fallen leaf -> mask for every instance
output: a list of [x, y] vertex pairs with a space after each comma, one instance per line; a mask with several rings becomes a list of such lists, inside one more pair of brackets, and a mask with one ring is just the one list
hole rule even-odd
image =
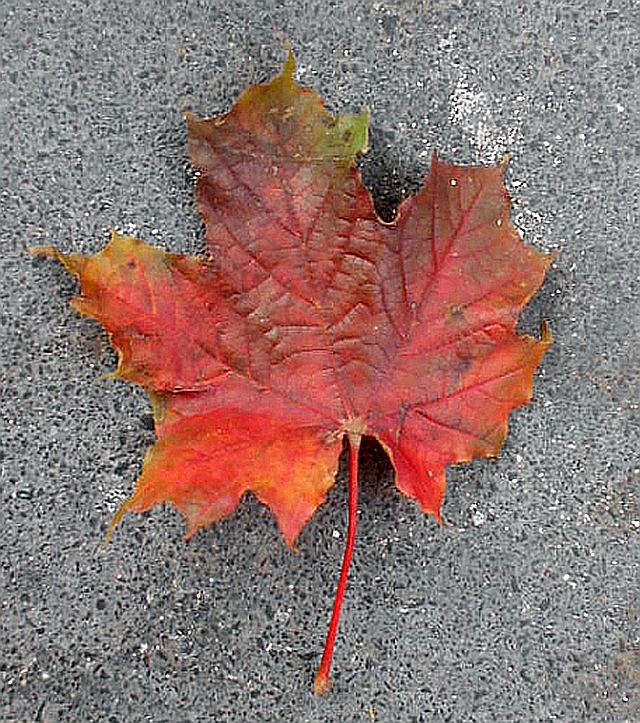
[[187, 113], [190, 158], [198, 170], [197, 203], [205, 224], [210, 259], [171, 254], [114, 232], [107, 247], [95, 256], [67, 255], [47, 246], [33, 252], [57, 259], [80, 280], [81, 294], [73, 302], [79, 312], [100, 321], [120, 355], [116, 375], [145, 387], [153, 405], [157, 442], [147, 453], [135, 493], [116, 515], [112, 528], [126, 511], [141, 512], [160, 502], [172, 502], [186, 517], [187, 535], [232, 513], [245, 492], [251, 491], [272, 510], [290, 546], [333, 484], [345, 434], [350, 446], [349, 522], [347, 544], [325, 651], [315, 684], [317, 694], [328, 691], [331, 659], [356, 531], [359, 444], [364, 434], [378, 439], [394, 464], [398, 488], [440, 521], [446, 465], [497, 454], [506, 436], [508, 413], [531, 399], [533, 374], [552, 340], [545, 326], [540, 340], [514, 333], [520, 311], [542, 282], [551, 258], [523, 244], [510, 221], [511, 204], [502, 181], [503, 167], [455, 167], [434, 159], [420, 193], [402, 203], [392, 224], [381, 222], [354, 162], [367, 148], [368, 115], [334, 117], [324, 108], [318, 95], [296, 85], [291, 54], [280, 76], [269, 83], [247, 89], [229, 113], [205, 121]]

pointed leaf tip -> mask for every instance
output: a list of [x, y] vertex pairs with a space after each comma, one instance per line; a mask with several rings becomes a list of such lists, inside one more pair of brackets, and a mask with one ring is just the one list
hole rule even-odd
[[284, 78], [293, 80], [296, 68], [296, 64], [292, 49], [289, 43], [287, 43], [288, 49], [288, 56], [286, 61], [285, 61], [281, 75]]
[[129, 498], [120, 506], [108, 527], [105, 539], [105, 545], [110, 543], [113, 533], [120, 523], [123, 518], [132, 506], [133, 498]]

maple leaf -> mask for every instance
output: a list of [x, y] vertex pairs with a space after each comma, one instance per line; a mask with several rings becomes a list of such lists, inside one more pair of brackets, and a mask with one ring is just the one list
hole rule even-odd
[[350, 446], [349, 522], [346, 548], [325, 650], [315, 683], [316, 693], [328, 691], [331, 660], [356, 532], [359, 444], [365, 434], [379, 439], [394, 465], [398, 488], [439, 520], [445, 488], [445, 466], [481, 456], [496, 456], [504, 440], [510, 411], [531, 399], [533, 375], [552, 339], [544, 325], [541, 340], [514, 333], [520, 311], [542, 282], [551, 258], [523, 245], [510, 220], [511, 203], [502, 182], [503, 167], [455, 167], [434, 159], [420, 193], [402, 203], [392, 224], [382, 223], [354, 162], [367, 148], [368, 115], [333, 117], [315, 92], [300, 88], [294, 80], [295, 62], [290, 54], [281, 74], [268, 84], [248, 88], [229, 113], [203, 121], [187, 113], [190, 158], [198, 170], [197, 205], [204, 220], [210, 259], [168, 253], [114, 232], [107, 247], [95, 256], [66, 255], [49, 246], [34, 252], [57, 259], [80, 280], [82, 294], [73, 301], [78, 311], [101, 322], [120, 356], [115, 375], [146, 387], [153, 407], [157, 442], [147, 453], [134, 496], [120, 508], [110, 531], [127, 511], [141, 512], [160, 502], [171, 502], [185, 515], [188, 534], [231, 513], [248, 490], [271, 508], [290, 546], [334, 482], [345, 434]]

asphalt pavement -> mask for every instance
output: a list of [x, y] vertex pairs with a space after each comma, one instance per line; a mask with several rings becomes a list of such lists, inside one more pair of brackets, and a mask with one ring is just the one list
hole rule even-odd
[[[553, 2], [438, 0], [318, 2], [189, 2], [16, 1], [0, 8], [0, 549], [0, 720], [10, 723], [246, 721], [408, 723], [562, 722], [633, 723], [640, 720], [640, 113], [640, 6], [636, 0]], [[345, 539], [347, 494], [344, 463], [335, 486], [290, 553], [267, 509], [247, 498], [234, 516], [184, 542], [184, 521], [169, 507], [126, 518], [107, 547], [103, 537], [116, 508], [131, 493], [153, 433], [148, 400], [140, 389], [106, 377], [117, 361], [104, 332], [68, 306], [76, 286], [60, 266], [27, 255], [30, 245], [54, 244], [64, 251], [92, 253], [103, 247], [112, 228], [174, 251], [202, 251], [202, 228], [194, 203], [195, 175], [188, 162], [184, 107], [206, 116], [228, 110], [243, 88], [279, 73], [289, 41], [296, 52], [298, 82], [318, 90], [333, 113], [371, 110], [371, 149], [361, 169], [384, 218], [421, 184], [435, 147], [443, 159], [458, 164], [498, 163], [509, 153], [506, 182], [514, 199], [514, 219], [526, 242], [543, 251], [561, 250], [543, 287], [524, 313], [520, 328], [535, 334], [545, 318], [556, 340], [535, 377], [533, 402], [513, 415], [501, 458], [450, 468], [442, 528], [394, 489], [391, 464], [373, 443], [364, 447], [358, 538], [334, 663], [334, 690], [324, 699], [313, 697], [312, 682], [324, 641]]]

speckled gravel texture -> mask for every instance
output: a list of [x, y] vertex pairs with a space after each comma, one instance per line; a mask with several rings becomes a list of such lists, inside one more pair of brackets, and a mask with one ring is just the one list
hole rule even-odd
[[[640, 7], [639, 2], [447, 0], [397, 2], [125, 2], [3, 2], [0, 90], [0, 720], [7, 723], [240, 721], [435, 722], [640, 722], [640, 303], [640, 162]], [[507, 183], [514, 197], [514, 218], [526, 241], [543, 250], [562, 249], [543, 287], [523, 316], [522, 329], [535, 332], [547, 318], [556, 341], [536, 375], [533, 404], [515, 413], [501, 458], [449, 469], [444, 529], [395, 491], [390, 463], [374, 445], [364, 447], [359, 534], [335, 660], [333, 693], [315, 699], [310, 688], [322, 649], [344, 544], [347, 495], [344, 463], [334, 490], [300, 537], [298, 554], [289, 553], [268, 511], [249, 498], [233, 517], [184, 543], [182, 518], [170, 508], [126, 519], [107, 547], [104, 532], [117, 506], [130, 494], [152, 436], [150, 407], [142, 390], [104, 377], [116, 363], [103, 330], [68, 307], [76, 285], [57, 264], [28, 257], [27, 246], [52, 242], [66, 251], [97, 252], [113, 227], [175, 251], [201, 251], [202, 229], [194, 204], [194, 174], [188, 163], [183, 107], [207, 116], [228, 109], [244, 86], [271, 78], [282, 66], [287, 38], [296, 52], [299, 82], [318, 89], [333, 112], [371, 110], [371, 152], [362, 161], [363, 174], [386, 217], [402, 197], [418, 189], [435, 146], [445, 160], [462, 164], [498, 162], [508, 151]]]

